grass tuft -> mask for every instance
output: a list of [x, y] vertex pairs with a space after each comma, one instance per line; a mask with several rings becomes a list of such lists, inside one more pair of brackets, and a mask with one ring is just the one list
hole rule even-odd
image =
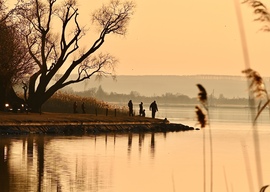
[[265, 88], [265, 83], [264, 85], [263, 79], [258, 72], [253, 70], [249, 68], [244, 70], [243, 69], [242, 73], [246, 74], [247, 79], [250, 81], [249, 88], [252, 93], [253, 93], [255, 98], [263, 98], [267, 97], [267, 92]]
[[202, 110], [199, 106], [197, 106], [195, 107], [196, 111], [195, 110], [197, 117], [197, 119], [202, 129], [203, 128], [205, 127], [207, 123], [206, 116]]
[[[252, 96], [251, 100], [252, 99], [256, 99], [259, 100], [257, 107], [257, 111], [253, 121], [254, 124], [258, 118], [263, 110], [268, 106], [270, 107], [269, 103], [270, 103], [270, 100], [267, 91], [265, 87], [266, 87], [264, 82], [263, 79], [258, 72], [249, 68], [247, 69], [242, 71], [242, 73], [246, 74], [246, 76], [249, 81], [249, 86], [250, 96]], [[270, 108], [269, 109], [269, 117], [270, 115]]]
[[201, 84], [197, 84], [197, 86], [199, 90], [198, 97], [199, 100], [203, 105], [207, 110], [207, 93], [205, 89]]

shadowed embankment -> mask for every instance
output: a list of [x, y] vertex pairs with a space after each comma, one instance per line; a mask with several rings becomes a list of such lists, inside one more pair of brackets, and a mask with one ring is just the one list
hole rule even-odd
[[118, 133], [135, 132], [165, 132], [182, 131], [195, 130], [194, 128], [185, 125], [172, 123], [161, 119], [155, 119], [144, 117], [134, 116], [136, 117], [122, 116], [108, 116], [102, 115], [96, 116], [92, 114], [75, 114], [53, 113], [47, 113], [37, 114], [33, 113], [29, 114], [21, 113], [13, 114], [15, 113], [0, 113], [0, 134], [4, 135], [5, 134], [67, 134], [71, 135], [82, 134], [92, 134], [116, 132]]

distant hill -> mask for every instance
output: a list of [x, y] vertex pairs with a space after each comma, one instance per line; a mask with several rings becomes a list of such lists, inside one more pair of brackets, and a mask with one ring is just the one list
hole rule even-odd
[[[153, 75], [139, 76], [126, 76], [120, 75], [115, 82], [112, 78], [104, 78], [100, 81], [95, 81], [94, 78], [88, 80], [79, 84], [71, 85], [71, 88], [75, 91], [84, 91], [101, 86], [104, 91], [109, 93], [113, 92], [118, 93], [128, 94], [132, 92], [132, 91], [137, 92], [142, 96], [160, 96], [166, 93], [181, 94], [186, 95], [190, 97], [197, 97], [198, 91], [196, 84], [202, 84], [205, 88], [209, 95], [213, 93], [215, 97], [219, 97], [221, 94], [227, 98], [248, 98], [247, 86], [247, 82], [245, 76], [231, 76], [203, 75], [181, 76], [163, 76], [159, 75], [151, 76]], [[269, 85], [269, 78], [264, 78], [266, 85]]]

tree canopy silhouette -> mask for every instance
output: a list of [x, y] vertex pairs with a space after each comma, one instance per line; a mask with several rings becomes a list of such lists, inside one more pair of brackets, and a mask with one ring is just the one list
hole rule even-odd
[[33, 68], [33, 64], [32, 59], [29, 54], [27, 47], [25, 43], [20, 40], [23, 38], [18, 30], [19, 29], [10, 16], [14, 10], [9, 11], [8, 12], [3, 0], [0, 0], [0, 109], [3, 110], [5, 102], [12, 103], [16, 103], [23, 99], [18, 98], [13, 89], [13, 86], [23, 79], [23, 77], [31, 72]]
[[[76, 0], [69, 0], [60, 2], [59, 0], [49, 0], [45, 1], [39, 0], [31, 0], [25, 4], [23, 1], [18, 5], [17, 12], [21, 28], [21, 32], [25, 37], [29, 53], [33, 59], [35, 64], [35, 71], [29, 76], [28, 85], [28, 94], [27, 101], [32, 110], [38, 112], [43, 104], [58, 90], [71, 84], [80, 82], [88, 79], [95, 74], [99, 77], [106, 75], [110, 75], [114, 76], [114, 67], [117, 61], [114, 57], [107, 53], [97, 53], [97, 51], [104, 43], [107, 35], [111, 34], [126, 35], [127, 27], [136, 5], [132, 2], [121, 2], [118, 0], [113, 0], [108, 4], [103, 6], [92, 14], [92, 24], [98, 26], [99, 35], [93, 42], [86, 38], [87, 31], [86, 28], [81, 26], [78, 20], [79, 14], [79, 10], [76, 4]], [[70, 78], [70, 75], [76, 73], [78, 76], [74, 79]], [[88, 47], [83, 47], [86, 43]]]

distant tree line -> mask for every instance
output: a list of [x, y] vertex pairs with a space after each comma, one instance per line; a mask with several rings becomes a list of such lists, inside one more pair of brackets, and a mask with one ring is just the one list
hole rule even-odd
[[[151, 96], [151, 97], [139, 95], [141, 94], [135, 91], [132, 91], [128, 94], [117, 93], [113, 92], [109, 93], [104, 90], [103, 90], [102, 86], [100, 86], [96, 88], [92, 88], [86, 91], [80, 92], [73, 92], [74, 94], [85, 97], [93, 97], [99, 100], [102, 100], [108, 102], [128, 102], [130, 99], [134, 101], [133, 102], [137, 103], [141, 102], [148, 103], [153, 102], [151, 101], [156, 100], [161, 104], [167, 104], [171, 103], [180, 104], [197, 104], [198, 102], [197, 96], [192, 97], [182, 94], [165, 93], [160, 96]], [[248, 99], [244, 98], [227, 98], [222, 94], [220, 94], [218, 98], [212, 95], [209, 95], [209, 106], [228, 105], [244, 105], [244, 106], [248, 105]], [[68, 90], [71, 91], [73, 90]]]

